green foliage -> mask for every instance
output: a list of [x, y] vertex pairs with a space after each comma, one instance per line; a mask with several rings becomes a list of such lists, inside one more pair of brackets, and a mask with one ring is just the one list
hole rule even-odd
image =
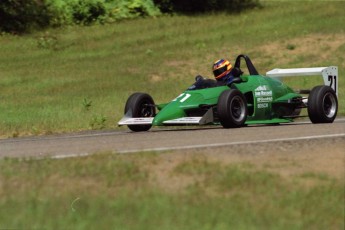
[[83, 103], [83, 108], [87, 111], [89, 111], [92, 104], [92, 101], [87, 98], [84, 98]]
[[225, 11], [230, 12], [239, 12], [245, 9], [254, 7], [259, 5], [259, 0], [208, 0], [204, 1], [200, 0], [192, 0], [190, 1], [178, 0], [87, 0], [4, 0], [0, 2], [0, 31], [16, 33], [30, 32], [30, 31], [51, 26], [59, 26], [73, 24], [89, 25], [96, 22], [102, 23], [125, 19], [149, 16], [155, 16], [160, 15], [161, 10], [165, 12], [196, 13], [215, 12]]
[[114, 3], [112, 3], [113, 7], [112, 6], [113, 13], [111, 17], [115, 19], [122, 19], [139, 17], [148, 16], [155, 16], [160, 14], [160, 11], [156, 7], [151, 0], [133, 0], [131, 1], [114, 1]]
[[99, 23], [110, 22], [116, 20], [124, 19], [133, 18], [141, 16], [157, 16], [160, 12], [154, 5], [151, 0], [133, 0], [129, 1], [103, 0], [73, 0], [69, 1], [65, 0], [46, 0], [50, 10], [52, 14], [51, 22], [55, 25], [74, 24], [72, 23], [88, 25], [94, 22], [101, 22]]
[[139, 17], [148, 16], [155, 16], [160, 14], [159, 9], [153, 4], [152, 0], [133, 0], [129, 1], [125, 0], [120, 1], [114, 0], [29, 0], [25, 1], [15, 0], [5, 0], [0, 2], [0, 31], [11, 32], [16, 32], [20, 33], [24, 32], [28, 32], [34, 29], [42, 28], [50, 26], [58, 26], [72, 24], [79, 24], [88, 25], [96, 22], [103, 23], [108, 21], [110, 22], [115, 20]]
[[52, 26], [58, 26], [68, 24], [89, 24], [98, 20], [106, 16], [106, 10], [104, 5], [100, 1], [94, 0], [83, 1], [77, 0], [66, 1], [64, 0], [46, 0], [46, 3], [49, 9], [50, 13], [50, 21]]
[[93, 116], [90, 122], [90, 125], [91, 129], [104, 129], [106, 127], [106, 123], [107, 119], [104, 115], [101, 115], [97, 116]]

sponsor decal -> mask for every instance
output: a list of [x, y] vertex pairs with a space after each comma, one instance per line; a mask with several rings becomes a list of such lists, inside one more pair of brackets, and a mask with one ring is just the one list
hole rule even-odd
[[259, 97], [260, 96], [272, 96], [272, 92], [267, 85], [262, 85], [264, 86], [260, 86], [255, 89], [255, 96]]
[[261, 103], [257, 104], [257, 107], [260, 108], [268, 108], [268, 103]]
[[254, 92], [254, 94], [257, 99], [257, 108], [261, 109], [262, 108], [268, 108], [269, 106], [269, 104], [268, 103], [273, 101], [273, 97], [272, 96], [273, 94], [271, 89], [266, 85], [262, 85], [262, 86], [257, 87]]
[[258, 103], [263, 102], [272, 102], [273, 100], [273, 98], [271, 97], [258, 97], [257, 100]]

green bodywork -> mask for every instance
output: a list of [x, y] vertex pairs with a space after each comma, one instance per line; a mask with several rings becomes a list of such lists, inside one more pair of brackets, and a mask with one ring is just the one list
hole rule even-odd
[[187, 90], [169, 103], [159, 105], [156, 107], [160, 110], [154, 118], [152, 125], [157, 126], [162, 126], [164, 121], [190, 116], [190, 111], [196, 111], [201, 110], [204, 108], [216, 108], [220, 94], [224, 91], [231, 89], [229, 88], [238, 89], [245, 97], [247, 102], [248, 114], [246, 121], [246, 124], [260, 124], [281, 123], [290, 122], [293, 120], [288, 115], [294, 111], [298, 105], [295, 101], [302, 98], [301, 94], [296, 93], [289, 87], [276, 79], [260, 75], [249, 75], [245, 76], [241, 76], [241, 83], [233, 83], [229, 86], [222, 86], [203, 89]]

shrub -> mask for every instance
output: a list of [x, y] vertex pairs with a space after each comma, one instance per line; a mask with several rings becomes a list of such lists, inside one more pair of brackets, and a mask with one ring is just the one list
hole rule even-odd
[[146, 16], [154, 16], [160, 13], [159, 9], [154, 4], [151, 0], [66, 0], [0, 0], [0, 30], [8, 32], [28, 32], [33, 29], [42, 28], [49, 26], [59, 26], [69, 24], [80, 24], [87, 25], [97, 21], [101, 23], [108, 21]]
[[104, 23], [106, 21], [111, 21], [123, 19], [133, 18], [143, 16], [154, 16], [160, 13], [159, 9], [153, 4], [152, 0], [133, 0], [129, 1], [123, 0], [45, 0], [48, 1], [48, 7], [52, 15], [51, 20], [51, 24], [56, 25], [72, 24], [74, 23], [87, 25], [96, 22]]
[[110, 12], [109, 18], [112, 19], [122, 19], [139, 17], [148, 16], [156, 16], [160, 14], [160, 10], [155, 6], [152, 0], [136, 0], [128, 1], [124, 0], [122, 1], [112, 0], [108, 0], [107, 5], [108, 8]]
[[49, 10], [50, 14], [50, 26], [59, 26], [69, 24], [79, 24], [88, 25], [92, 23], [97, 21], [102, 22], [109, 14], [107, 6], [103, 0], [46, 0], [46, 4]]
[[20, 33], [50, 26], [60, 26], [68, 24], [79, 24], [88, 25], [95, 22], [104, 23], [104, 22], [146, 16], [155, 16], [160, 14], [160, 10], [163, 12], [177, 12], [191, 14], [195, 13], [216, 12], [222, 11], [233, 12], [239, 12], [245, 9], [254, 7], [259, 5], [259, 0], [163, 0], [0, 0], [0, 31], [13, 32]]

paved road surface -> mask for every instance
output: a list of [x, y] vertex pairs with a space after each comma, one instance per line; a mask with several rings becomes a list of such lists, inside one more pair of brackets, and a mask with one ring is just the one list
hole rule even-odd
[[126, 130], [116, 131], [98, 131], [86, 133], [51, 136], [8, 139], [4, 139], [0, 140], [0, 158], [5, 157], [15, 157], [48, 156], [58, 158], [92, 154], [98, 152], [104, 152], [108, 151], [121, 153], [136, 152], [143, 150], [152, 150], [157, 151], [161, 150], [178, 149], [208, 148], [242, 144], [300, 140], [313, 139], [317, 138], [321, 139], [326, 138], [345, 138], [345, 119], [339, 119], [331, 124], [312, 124], [308, 122], [291, 123], [282, 125], [266, 126], [252, 126], [236, 129], [224, 129], [220, 127], [184, 128], [177, 129], [175, 128], [153, 129], [147, 132], [134, 133]]

